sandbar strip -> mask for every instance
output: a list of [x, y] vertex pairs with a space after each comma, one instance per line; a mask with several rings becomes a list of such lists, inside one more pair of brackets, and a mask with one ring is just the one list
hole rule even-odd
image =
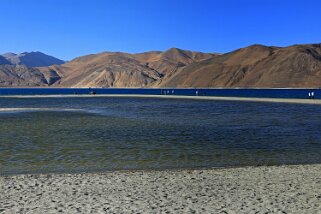
[[314, 104], [321, 105], [321, 99], [304, 99], [282, 98], [263, 98], [241, 97], [232, 97], [210, 96], [191, 96], [169, 95], [148, 95], [126, 94], [98, 94], [96, 95], [22, 95], [4, 96], [0, 96], [0, 98], [80, 98], [82, 97], [87, 98], [104, 97], [108, 98], [109, 97], [122, 98], [120, 97], [127, 98], [152, 98], [175, 99], [181, 99], [202, 100], [225, 101], [233, 101], [256, 102], [264, 102], [285, 103], [308, 104]]

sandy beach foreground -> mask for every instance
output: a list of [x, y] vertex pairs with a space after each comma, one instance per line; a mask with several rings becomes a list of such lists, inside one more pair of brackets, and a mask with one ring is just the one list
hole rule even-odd
[[125, 171], [105, 173], [71, 174], [52, 174], [4, 176], [0, 177], [0, 213], [135, 213], [261, 213], [318, 213], [321, 209], [321, 165], [300, 165], [296, 166], [256, 167], [198, 170], [145, 171]]

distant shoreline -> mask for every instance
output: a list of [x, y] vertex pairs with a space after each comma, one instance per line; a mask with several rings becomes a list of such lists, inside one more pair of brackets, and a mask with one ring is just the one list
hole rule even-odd
[[90, 90], [101, 89], [107, 90], [109, 89], [113, 90], [118, 89], [147, 89], [158, 90], [156, 89], [163, 90], [167, 89], [176, 90], [189, 89], [189, 90], [193, 89], [198, 90], [207, 90], [216, 89], [231, 90], [235, 90], [239, 89], [244, 90], [253, 90], [257, 89], [272, 90], [283, 90], [281, 89], [287, 90], [291, 89], [292, 90], [300, 90], [304, 89], [313, 90], [317, 90], [321, 89], [321, 87], [316, 88], [314, 87], [294, 87], [296, 88], [290, 87], [279, 87], [275, 88], [267, 87], [231, 87], [233, 88], [227, 87], [145, 87], [147, 88], [141, 87], [110, 87], [106, 88], [102, 87], [103, 88], [95, 87], [32, 87], [22, 86], [19, 86], [15, 87], [0, 87], [0, 91], [2, 89], [92, 89]]
[[19, 99], [28, 98], [93, 98], [97, 97], [104, 98], [102, 97], [111, 98], [149, 98], [172, 99], [181, 99], [198, 100], [202, 100], [225, 101], [233, 101], [254, 102], [262, 102], [279, 103], [283, 103], [306, 104], [312, 104], [321, 105], [321, 99], [303, 99], [281, 98], [265, 98], [243, 97], [237, 97], [203, 96], [192, 96], [170, 95], [151, 95], [129, 94], [97, 94], [95, 95], [10, 95], [0, 96], [0, 98], [21, 98]]

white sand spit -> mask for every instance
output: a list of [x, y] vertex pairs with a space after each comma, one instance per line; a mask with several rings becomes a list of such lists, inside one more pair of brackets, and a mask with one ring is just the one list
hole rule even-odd
[[285, 103], [308, 104], [314, 104], [321, 105], [321, 99], [304, 99], [282, 98], [264, 98], [242, 97], [231, 97], [209, 96], [191, 96], [169, 95], [150, 95], [128, 94], [97, 94], [95, 95], [22, 95], [4, 96], [0, 96], [0, 98], [18, 98], [22, 99], [39, 98], [80, 98], [82, 97], [87, 98], [104, 97], [109, 98], [107, 97], [122, 98], [120, 97], [127, 98], [151, 98], [174, 99], [181, 99], [198, 100], [202, 100], [225, 101], [234, 101], [257, 102], [266, 102]]

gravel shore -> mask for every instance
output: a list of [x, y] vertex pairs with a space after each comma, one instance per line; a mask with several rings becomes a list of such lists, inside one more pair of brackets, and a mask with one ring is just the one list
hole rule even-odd
[[4, 176], [0, 177], [0, 213], [140, 213], [301, 213], [321, 213], [321, 165], [299, 165], [294, 166], [230, 168], [224, 169], [154, 171], [124, 171], [105, 173], [67, 174], [48, 174]]

